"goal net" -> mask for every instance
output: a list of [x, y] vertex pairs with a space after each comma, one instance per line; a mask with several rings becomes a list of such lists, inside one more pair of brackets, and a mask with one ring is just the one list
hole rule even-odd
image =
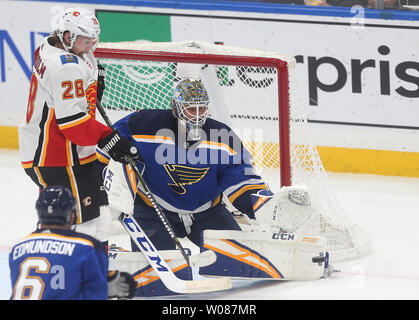
[[321, 235], [327, 238], [331, 262], [359, 256], [370, 251], [370, 241], [361, 228], [352, 222], [328, 184], [326, 173], [316, 148], [311, 139], [307, 122], [307, 113], [300, 99], [294, 75], [295, 62], [294, 58], [267, 51], [212, 44], [199, 41], [165, 42], [158, 43], [139, 41], [135, 42], [101, 43], [94, 53], [106, 70], [106, 88], [102, 102], [111, 120], [115, 121], [132, 112], [141, 109], [170, 109], [170, 98], [174, 88], [181, 78], [188, 77], [201, 78], [208, 91], [210, 99], [210, 117], [225, 123], [242, 139], [243, 144], [252, 155], [256, 171], [264, 180], [272, 191], [277, 192], [281, 186], [304, 184], [314, 190], [311, 201], [316, 212], [299, 232], [315, 235]]

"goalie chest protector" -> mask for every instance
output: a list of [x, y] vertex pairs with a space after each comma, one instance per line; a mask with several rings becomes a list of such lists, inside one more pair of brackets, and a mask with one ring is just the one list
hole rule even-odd
[[[115, 124], [115, 128], [123, 135], [132, 139], [140, 152], [141, 160], [145, 165], [143, 176], [147, 184], [160, 206], [167, 210], [176, 212], [180, 211], [192, 213], [200, 212], [210, 208], [219, 202], [221, 193], [226, 190], [234, 191], [244, 185], [254, 184], [258, 187], [264, 184], [260, 177], [254, 173], [251, 164], [251, 155], [242, 145], [238, 137], [232, 132], [230, 128], [222, 123], [209, 118], [203, 128], [202, 140], [195, 142], [183, 139], [178, 128], [178, 122], [173, 116], [170, 110], [142, 110], [124, 117]], [[143, 165], [137, 160], [140, 171], [144, 169]]]

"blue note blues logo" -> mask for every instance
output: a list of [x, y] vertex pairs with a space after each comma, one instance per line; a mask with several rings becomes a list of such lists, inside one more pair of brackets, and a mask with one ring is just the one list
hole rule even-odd
[[181, 165], [170, 165], [166, 164], [163, 166], [173, 182], [167, 185], [175, 192], [179, 194], [185, 194], [186, 192], [185, 185], [190, 185], [199, 182], [207, 173], [210, 167], [204, 168], [197, 168], [189, 167]]

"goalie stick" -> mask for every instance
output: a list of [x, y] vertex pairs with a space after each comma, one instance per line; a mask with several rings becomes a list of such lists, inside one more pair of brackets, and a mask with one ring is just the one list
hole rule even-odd
[[[141, 252], [134, 252], [126, 250], [113, 244], [109, 248], [109, 256], [115, 261], [121, 259], [125, 262], [130, 262], [139, 263], [139, 256], [141, 256], [141, 260], [145, 255]], [[217, 257], [214, 251], [210, 250], [206, 250], [196, 254], [190, 255], [189, 259], [191, 267], [199, 268], [208, 266], [216, 262]], [[174, 256], [170, 254], [170, 257], [165, 257], [165, 253], [172, 251], [174, 251], [180, 255], [182, 254], [177, 250], [164, 250], [163, 252], [159, 251], [160, 255], [167, 261], [173, 259], [178, 259], [179, 256]], [[122, 254], [122, 258], [116, 256]], [[116, 266], [115, 269], [119, 269]]]
[[[138, 178], [141, 185], [146, 195], [152, 204], [155, 211], [162, 222], [167, 231], [184, 258], [190, 267], [189, 257], [174, 233], [174, 232], [167, 218], [158, 206], [142, 175], [136, 165], [134, 160], [130, 157], [126, 155], [125, 159], [128, 163]], [[98, 99], [97, 103], [97, 107], [101, 115], [105, 122], [111, 129], [115, 130], [113, 125], [107, 115], [100, 101]]]
[[127, 214], [121, 213], [119, 220], [122, 224], [124, 228], [144, 255], [150, 264], [156, 272], [166, 287], [173, 292], [187, 294], [210, 292], [230, 289], [232, 287], [231, 278], [226, 277], [198, 280], [184, 280], [180, 279], [175, 275], [144, 232], [136, 221]]

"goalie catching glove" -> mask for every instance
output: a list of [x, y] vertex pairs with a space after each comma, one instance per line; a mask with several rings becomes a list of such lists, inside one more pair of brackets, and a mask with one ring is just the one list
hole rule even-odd
[[130, 299], [134, 297], [137, 283], [131, 275], [128, 272], [110, 271], [108, 273], [108, 298], [126, 298]]
[[309, 188], [303, 185], [296, 185], [298, 186], [282, 187], [278, 193], [274, 194], [267, 190], [261, 190], [256, 194], [252, 194], [251, 196], [256, 222], [262, 226], [270, 226], [273, 230], [281, 232], [295, 232], [309, 220], [312, 215], [313, 209], [311, 205]]
[[134, 160], [139, 157], [139, 153], [137, 148], [133, 144], [130, 140], [120, 135], [118, 131], [114, 130], [113, 132], [103, 139], [98, 143], [98, 147], [109, 154], [110, 157], [116, 161], [123, 163], [127, 163], [126, 157], [130, 157]]

